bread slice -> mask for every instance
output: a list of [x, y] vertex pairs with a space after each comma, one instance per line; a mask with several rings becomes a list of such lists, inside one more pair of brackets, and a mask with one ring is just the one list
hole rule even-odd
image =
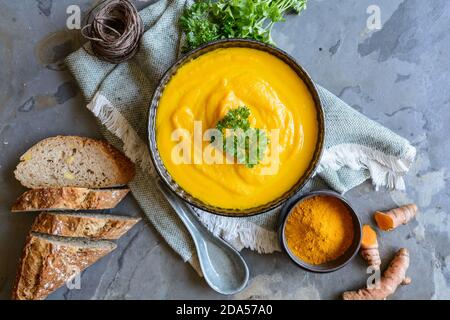
[[12, 212], [37, 211], [72, 210], [97, 210], [114, 208], [128, 193], [129, 189], [94, 189], [66, 187], [61, 188], [49, 188], [35, 189], [27, 191], [20, 196], [12, 206]]
[[42, 140], [31, 148], [20, 158], [20, 162], [15, 171], [15, 176], [24, 186], [32, 189], [37, 188], [80, 187], [91, 188], [108, 188], [126, 185], [132, 180], [135, 174], [135, 166], [126, 156], [105, 141], [82, 137], [72, 136], [57, 136]]
[[41, 300], [46, 298], [49, 294], [65, 284], [69, 280], [79, 273], [116, 248], [116, 245], [112, 242], [102, 240], [98, 241], [76, 238], [69, 238], [33, 233], [31, 233], [27, 240], [22, 259], [20, 263], [12, 296], [13, 300]]
[[43, 233], [61, 236], [76, 237], [84, 237], [94, 239], [118, 239], [134, 226], [134, 225], [142, 219], [131, 217], [118, 215], [100, 214], [89, 213], [43, 212], [34, 221], [31, 231], [34, 232]]

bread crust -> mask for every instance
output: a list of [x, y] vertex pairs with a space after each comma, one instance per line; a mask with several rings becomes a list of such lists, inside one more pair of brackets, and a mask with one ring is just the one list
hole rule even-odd
[[53, 242], [39, 237], [34, 234], [30, 234], [27, 240], [16, 278], [16, 280], [12, 295], [12, 300], [41, 300], [46, 298], [49, 294], [62, 286], [76, 274], [82, 271], [107, 254], [116, 248], [116, 245], [111, 242], [109, 246], [85, 247], [81, 247], [74, 244], [62, 244]]
[[[30, 189], [37, 188], [74, 187], [97, 188], [108, 188], [127, 185], [135, 177], [135, 166], [133, 162], [121, 152], [104, 140], [98, 140], [86, 137], [72, 136], [57, 136], [44, 139], [39, 142], [26, 151], [20, 158], [20, 162], [14, 172], [16, 179], [20, 181], [22, 185]], [[34, 155], [38, 153], [37, 150], [44, 149], [50, 145], [56, 145], [73, 146], [76, 148], [83, 148], [89, 146], [95, 148], [108, 159], [111, 165], [111, 175], [114, 176], [114, 181], [107, 183], [88, 184], [77, 180], [74, 176], [72, 180], [65, 180], [64, 185], [55, 183], [49, 183], [37, 182], [36, 176], [31, 179], [27, 173], [30, 169], [28, 166], [28, 162], [33, 160]], [[49, 165], [46, 163], [39, 164], [43, 166]]]
[[13, 212], [36, 211], [61, 210], [98, 210], [114, 208], [128, 193], [129, 189], [94, 189], [70, 187], [63, 187], [61, 188], [45, 188], [29, 190], [22, 194], [14, 203], [11, 210]]
[[97, 217], [66, 214], [65, 213], [53, 214], [42, 212], [35, 220], [32, 226], [31, 232], [45, 233], [53, 235], [72, 237], [83, 237], [93, 239], [102, 239], [113, 240], [118, 239], [133, 227], [138, 222], [142, 219], [138, 218], [122, 219], [116, 219], [111, 214], [104, 217]]

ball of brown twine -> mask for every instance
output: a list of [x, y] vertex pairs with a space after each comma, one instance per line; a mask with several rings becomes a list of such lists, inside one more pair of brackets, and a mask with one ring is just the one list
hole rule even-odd
[[139, 45], [139, 41], [144, 29], [143, 23], [135, 6], [129, 0], [105, 0], [96, 5], [87, 15], [85, 24], [81, 31], [82, 35], [91, 42], [92, 53], [99, 58], [106, 61], [117, 64], [132, 58], [138, 49]]

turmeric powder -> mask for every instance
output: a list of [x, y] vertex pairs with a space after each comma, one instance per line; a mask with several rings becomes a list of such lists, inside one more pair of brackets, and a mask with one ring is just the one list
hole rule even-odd
[[300, 202], [291, 212], [287, 219], [284, 232], [288, 247], [292, 254], [309, 264], [318, 265], [334, 260], [345, 253], [352, 243], [354, 235], [352, 218], [347, 207], [342, 201], [337, 198], [319, 195], [308, 198]]

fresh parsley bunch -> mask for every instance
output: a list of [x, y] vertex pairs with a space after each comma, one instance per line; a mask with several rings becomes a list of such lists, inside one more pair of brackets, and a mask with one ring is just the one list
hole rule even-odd
[[180, 25], [186, 36], [186, 43], [184, 50], [189, 51], [203, 44], [216, 40], [230, 38], [246, 38], [258, 40], [262, 42], [274, 44], [271, 35], [271, 31], [274, 24], [280, 21], [284, 21], [283, 15], [286, 11], [291, 9], [299, 13], [306, 8], [306, 4], [307, 0], [199, 0], [193, 4], [190, 8], [186, 9], [180, 19]]
[[[231, 110], [217, 123], [216, 128], [223, 134], [223, 150], [229, 153], [228, 144], [232, 144], [232, 156], [241, 164], [245, 164], [247, 168], [252, 168], [261, 161], [268, 144], [268, 140], [265, 131], [258, 128], [252, 128], [249, 121], [250, 109], [245, 106], [241, 106]], [[233, 130], [231, 136], [226, 136], [226, 129], [230, 129]], [[251, 135], [255, 139], [249, 139]], [[211, 142], [215, 142], [213, 138]], [[252, 151], [255, 152], [253, 155]]]

